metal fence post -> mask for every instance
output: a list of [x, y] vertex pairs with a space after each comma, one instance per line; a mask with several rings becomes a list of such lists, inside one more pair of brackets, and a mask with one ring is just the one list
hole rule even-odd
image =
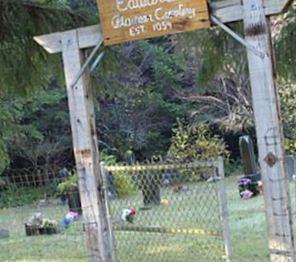
[[103, 188], [105, 196], [107, 196], [105, 199], [106, 215], [108, 228], [109, 238], [108, 236], [109, 244], [109, 256], [112, 258], [112, 262], [116, 262], [117, 261], [116, 256], [115, 243], [114, 239], [114, 235], [112, 223], [112, 217], [110, 213], [110, 209], [108, 193], [108, 184], [109, 186], [108, 177], [108, 172], [105, 166], [104, 167], [104, 162], [101, 162], [100, 165], [101, 172], [103, 180]]
[[229, 215], [227, 201], [227, 197], [224, 180], [225, 177], [224, 172], [224, 162], [223, 157], [219, 157], [216, 166], [220, 180], [218, 182], [218, 186], [220, 203], [219, 208], [220, 206], [221, 220], [222, 218], [223, 233], [225, 249], [226, 257], [227, 262], [231, 262], [232, 261], [233, 253], [231, 242], [231, 238], [229, 222]]

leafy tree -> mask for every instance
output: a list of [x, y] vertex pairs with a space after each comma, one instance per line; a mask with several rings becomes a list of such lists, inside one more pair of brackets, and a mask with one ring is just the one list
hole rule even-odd
[[[117, 62], [113, 66], [112, 70], [106, 70], [103, 65], [95, 74], [95, 78], [98, 82], [100, 89], [98, 96], [99, 103], [98, 122], [99, 138], [104, 141], [103, 147], [108, 144], [110, 150], [115, 149], [118, 157], [122, 160], [126, 151], [131, 150], [136, 154], [139, 160], [150, 157], [156, 154], [164, 154], [168, 148], [170, 143], [171, 129], [176, 121], [176, 117], [185, 118], [189, 103], [184, 103], [176, 95], [182, 87], [182, 79], [184, 70], [183, 63], [184, 58], [181, 52], [173, 52], [171, 44], [165, 39], [160, 39], [156, 42], [152, 41], [145, 41], [123, 45], [122, 47], [116, 47], [112, 50]], [[120, 66], [116, 65], [120, 60]]]
[[291, 6], [287, 13], [283, 14], [275, 19], [274, 18], [273, 25], [273, 37], [275, 44], [277, 68], [280, 76], [284, 79], [289, 80], [295, 82], [296, 80], [296, 55], [294, 49], [295, 44], [296, 40], [296, 3], [294, 2]]
[[[0, 172], [9, 162], [9, 155], [11, 155], [11, 146], [21, 143], [15, 143], [17, 140], [23, 144], [28, 140], [28, 147], [32, 146], [32, 139], [38, 141], [42, 141], [42, 133], [38, 129], [34, 121], [32, 125], [23, 120], [27, 117], [23, 107], [28, 104], [30, 99], [37, 98], [36, 94], [37, 90], [47, 87], [49, 82], [52, 81], [53, 77], [58, 78], [60, 69], [58, 65], [60, 64], [58, 57], [52, 56], [48, 56], [33, 40], [33, 36], [40, 34], [48, 33], [55, 30], [61, 30], [69, 28], [76, 25], [82, 25], [88, 20], [88, 16], [83, 13], [75, 13], [69, 7], [66, 1], [40, 0], [23, 1], [19, 0], [12, 0], [8, 1], [0, 1], [0, 72], [1, 76], [0, 81], [0, 110], [1, 114], [0, 135]], [[21, 97], [24, 93], [27, 97]], [[28, 148], [23, 151], [28, 152]]]
[[45, 52], [33, 41], [33, 36], [48, 33], [54, 30], [63, 30], [79, 24], [83, 24], [86, 20], [82, 15], [73, 13], [64, 1], [43, 0], [29, 1], [12, 0], [10, 1], [1, 1], [0, 4], [0, 70], [1, 74], [0, 85], [0, 91], [2, 95], [4, 91], [13, 93], [17, 92], [27, 94], [34, 88], [44, 87], [51, 78], [53, 74], [57, 75], [56, 66], [59, 61], [55, 56], [47, 56]]
[[[159, 154], [165, 154], [170, 147], [172, 134], [174, 143], [176, 136], [172, 131], [177, 118], [184, 119], [186, 123], [206, 123], [217, 128], [222, 135], [232, 132], [250, 132], [253, 128], [251, 98], [244, 47], [237, 43], [217, 27], [213, 29], [169, 36], [104, 48], [105, 57], [93, 75], [93, 81], [96, 87], [97, 129], [99, 133], [100, 147], [122, 160], [127, 151], [133, 151], [139, 160]], [[97, 22], [97, 14], [96, 1], [62, 0], [33, 0], [27, 1], [0, 1], [0, 101], [0, 172], [8, 163], [11, 158], [16, 165], [20, 159], [30, 165], [72, 162], [70, 129], [65, 91], [59, 88], [61, 75], [60, 57], [47, 55], [31, 38], [36, 35]], [[272, 21], [277, 60], [277, 69], [284, 83], [293, 83], [295, 74], [293, 46], [295, 38], [295, 6], [288, 13]], [[294, 130], [293, 110], [294, 96], [289, 96], [293, 87], [285, 84], [280, 87], [285, 127], [285, 133], [292, 144], [295, 140]], [[236, 24], [234, 30], [242, 32], [242, 24]], [[16, 92], [27, 95], [23, 98], [16, 96]]]

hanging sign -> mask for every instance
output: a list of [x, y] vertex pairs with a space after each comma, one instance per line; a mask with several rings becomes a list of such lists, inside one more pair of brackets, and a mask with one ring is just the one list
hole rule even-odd
[[168, 34], [171, 34], [210, 27], [209, 10], [208, 12], [207, 0], [97, 0], [99, 5], [100, 17], [104, 38], [105, 45], [111, 45], [129, 41], [156, 37]]

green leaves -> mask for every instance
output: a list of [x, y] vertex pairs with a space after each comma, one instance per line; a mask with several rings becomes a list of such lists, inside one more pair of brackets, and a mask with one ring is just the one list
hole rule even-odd
[[275, 44], [277, 69], [280, 76], [288, 81], [296, 81], [296, 54], [295, 50], [296, 36], [296, 4], [293, 4], [287, 13], [274, 20], [274, 26], [275, 30], [274, 34]]
[[295, 130], [296, 122], [296, 86], [294, 83], [284, 82], [286, 81], [281, 81], [279, 90], [281, 102], [282, 116], [284, 127], [285, 142], [285, 146], [287, 154], [289, 154], [296, 155], [296, 128]]
[[174, 129], [174, 133], [171, 146], [169, 150], [169, 155], [174, 159], [180, 162], [190, 162], [196, 160], [216, 159], [219, 156], [223, 156], [227, 157], [229, 153], [226, 149], [226, 145], [222, 139], [215, 135], [212, 135], [210, 131], [208, 126], [204, 124], [193, 125], [191, 126], [187, 126], [179, 122], [178, 127]]
[[28, 1], [15, 0], [11, 1], [0, 1], [0, 72], [1, 76], [0, 81], [0, 93], [7, 92], [12, 94], [15, 93], [27, 94], [37, 89], [44, 87], [53, 76], [58, 74], [61, 69], [57, 66], [59, 62], [55, 57], [49, 57], [42, 48], [37, 45], [33, 40], [33, 36], [48, 33], [59, 30], [64, 30], [71, 27], [84, 24], [87, 18], [72, 12], [65, 3], [64, 1]]

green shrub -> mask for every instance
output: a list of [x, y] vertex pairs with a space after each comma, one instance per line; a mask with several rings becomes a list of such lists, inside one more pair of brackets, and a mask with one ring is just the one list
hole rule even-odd
[[59, 192], [62, 193], [68, 193], [78, 188], [78, 178], [77, 174], [72, 174], [72, 175], [68, 177], [66, 181], [59, 183], [58, 188]]
[[102, 151], [100, 152], [100, 156], [99, 158], [102, 163], [103, 161], [105, 166], [114, 165], [118, 163], [117, 159], [114, 155], [110, 154], [108, 154], [104, 151]]
[[[224, 141], [220, 137], [211, 134], [209, 127], [205, 124], [200, 124], [191, 126], [187, 126], [179, 122], [178, 128], [173, 129], [174, 136], [173, 134], [171, 145], [169, 149], [168, 154], [174, 161], [181, 163], [186, 163], [191, 162], [197, 160], [204, 160], [215, 159], [220, 156], [228, 158], [229, 153], [226, 148]], [[208, 168], [201, 168], [194, 171], [183, 170], [182, 173], [188, 177], [192, 178], [201, 177], [205, 179], [212, 175], [212, 171]]]
[[114, 180], [115, 188], [117, 195], [119, 198], [128, 196], [134, 194], [136, 190], [136, 187], [134, 181], [133, 181], [131, 176], [126, 175], [122, 174], [119, 174], [114, 176]]
[[188, 162], [196, 160], [214, 159], [220, 156], [228, 157], [229, 153], [226, 149], [226, 146], [223, 140], [217, 136], [211, 134], [208, 125], [204, 124], [200, 124], [192, 126], [186, 126], [180, 123], [176, 129], [172, 129], [174, 133], [169, 151], [169, 155], [179, 162]]
[[0, 191], [0, 209], [2, 208], [17, 207], [32, 204], [41, 199], [44, 198], [44, 194], [45, 192], [49, 192], [47, 187], [34, 188], [28, 187], [18, 187], [15, 185], [8, 185], [6, 189], [2, 191]]

